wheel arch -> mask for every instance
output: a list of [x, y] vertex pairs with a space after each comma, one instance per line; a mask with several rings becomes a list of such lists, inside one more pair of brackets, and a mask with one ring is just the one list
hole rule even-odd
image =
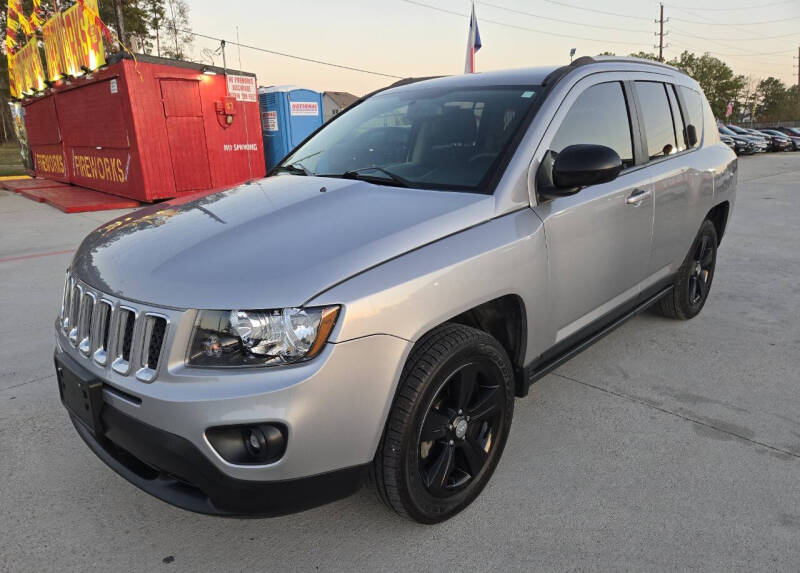
[[713, 207], [707, 214], [705, 218], [713, 223], [716, 231], [718, 244], [720, 244], [727, 225], [730, 208], [730, 203], [726, 200]]
[[521, 296], [517, 294], [507, 294], [482, 303], [458, 314], [444, 323], [455, 323], [473, 327], [486, 333], [496, 339], [505, 350], [509, 357], [514, 368], [516, 389], [517, 395], [523, 395], [520, 388], [524, 388], [525, 374], [524, 365], [528, 325], [525, 304]]

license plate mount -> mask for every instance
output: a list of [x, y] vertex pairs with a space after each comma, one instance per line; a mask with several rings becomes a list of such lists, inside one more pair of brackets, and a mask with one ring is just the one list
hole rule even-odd
[[92, 377], [85, 378], [75, 373], [63, 364], [56, 362], [56, 370], [60, 396], [63, 404], [71, 414], [79, 419], [96, 436], [103, 432], [100, 419], [100, 415], [103, 403], [102, 394], [102, 382], [96, 378]]

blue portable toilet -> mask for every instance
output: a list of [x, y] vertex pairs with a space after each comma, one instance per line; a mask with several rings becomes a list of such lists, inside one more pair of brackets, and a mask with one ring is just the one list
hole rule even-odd
[[318, 92], [293, 86], [271, 86], [258, 89], [266, 167], [268, 171], [323, 123], [322, 94]]

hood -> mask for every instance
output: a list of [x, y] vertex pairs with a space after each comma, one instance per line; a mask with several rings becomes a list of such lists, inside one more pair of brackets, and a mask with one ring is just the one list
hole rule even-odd
[[377, 185], [363, 181], [297, 176], [277, 176], [203, 196], [185, 197], [145, 208], [112, 221], [93, 231], [83, 242], [73, 260], [72, 269], [78, 277], [98, 290], [124, 299], [177, 308], [231, 309], [236, 308], [277, 308], [301, 305], [322, 291], [358, 273], [411, 250], [491, 218], [495, 209], [493, 197], [479, 194], [409, 189]]

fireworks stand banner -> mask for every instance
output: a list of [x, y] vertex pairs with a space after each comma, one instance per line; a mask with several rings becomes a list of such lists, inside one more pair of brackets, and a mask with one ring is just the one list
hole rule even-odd
[[[110, 31], [100, 19], [96, 0], [81, 0], [63, 12], [56, 12], [50, 19], [44, 20], [39, 0], [34, 2], [34, 10], [29, 18], [22, 13], [21, 0], [9, 0], [6, 39], [5, 45], [8, 55], [10, 92], [13, 97], [20, 98], [44, 90], [48, 84], [66, 77], [77, 77], [101, 67], [106, 63], [103, 38], [112, 42]], [[44, 49], [46, 68], [42, 63], [37, 33], [40, 29]]]

